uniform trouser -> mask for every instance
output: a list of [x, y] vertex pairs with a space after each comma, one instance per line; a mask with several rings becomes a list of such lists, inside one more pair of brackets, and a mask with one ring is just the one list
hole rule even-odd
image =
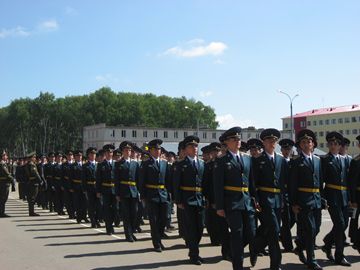
[[148, 200], [146, 202], [149, 218], [151, 230], [151, 235], [154, 248], [159, 248], [161, 243], [161, 238], [164, 233], [164, 230], [166, 225], [167, 215], [168, 203], [166, 202], [163, 203], [159, 202], [155, 202]]
[[116, 196], [114, 194], [110, 193], [108, 194], [103, 194], [102, 199], [103, 197], [103, 203], [104, 217], [106, 229], [107, 232], [112, 232], [113, 230], [113, 223], [115, 219], [116, 213], [118, 212]]
[[9, 193], [9, 189], [10, 185], [8, 184], [0, 183], [0, 215], [4, 215], [5, 213], [5, 205], [7, 201]]
[[138, 200], [138, 210], [137, 215], [135, 228], [140, 228], [141, 225], [143, 221], [143, 219], [145, 212], [145, 206], [142, 204], [145, 202]]
[[63, 214], [64, 204], [64, 192], [59, 186], [55, 191], [55, 211], [59, 214]]
[[28, 184], [27, 191], [27, 197], [28, 203], [29, 215], [34, 214], [34, 209], [35, 201], [39, 191], [39, 186], [35, 184]]
[[55, 203], [56, 199], [56, 192], [54, 188], [54, 187], [49, 186], [46, 192], [47, 192], [48, 204], [50, 212], [53, 212], [55, 208], [56, 211]]
[[231, 241], [232, 261], [232, 265], [234, 270], [238, 270], [243, 269], [244, 249], [244, 239], [246, 235], [246, 238], [249, 243], [249, 247], [251, 254], [255, 253], [254, 246], [255, 235], [256, 231], [255, 216], [255, 212], [251, 210], [232, 210], [230, 211], [226, 211], [226, 219], [230, 229]]
[[64, 201], [67, 212], [67, 213], [71, 219], [74, 218], [75, 218], [75, 213], [74, 202], [72, 192], [68, 191], [70, 190], [65, 189], [64, 194]]
[[330, 206], [328, 210], [333, 223], [333, 227], [331, 231], [325, 236], [324, 241], [326, 249], [331, 249], [332, 245], [335, 244], [335, 261], [341, 261], [344, 256], [343, 251], [344, 253], [344, 244], [345, 238], [344, 240], [345, 233], [344, 233], [348, 225], [348, 210], [347, 206], [343, 207], [339, 206]]
[[291, 230], [295, 223], [295, 219], [294, 214], [291, 208], [288, 204], [285, 204], [282, 212], [281, 213], [281, 222], [282, 220], [280, 231], [281, 241], [284, 248], [289, 251], [293, 250], [293, 246], [292, 239]]
[[99, 197], [98, 199], [95, 191], [91, 192], [92, 191], [88, 191], [85, 193], [87, 205], [87, 211], [92, 225], [94, 225], [98, 223], [100, 219], [102, 210], [102, 206]]
[[355, 218], [350, 218], [349, 229], [348, 236], [349, 236], [352, 243], [355, 243], [356, 241], [357, 234], [358, 228], [358, 221], [360, 212], [358, 207], [355, 215]]
[[279, 240], [280, 227], [281, 217], [281, 209], [277, 209], [266, 207], [262, 209], [260, 221], [261, 220], [262, 225], [261, 226], [262, 228], [256, 236], [254, 246], [256, 252], [262, 251], [267, 245], [269, 246], [270, 262], [270, 269], [278, 269], [281, 263], [281, 258], [282, 258], [280, 249]]
[[125, 234], [127, 238], [132, 236], [135, 230], [136, 226], [138, 207], [138, 198], [123, 198], [121, 201], [121, 210], [123, 219], [124, 229]]
[[171, 215], [173, 207], [173, 203], [171, 198], [169, 198], [170, 203], [168, 205], [167, 215], [167, 219], [166, 226], [169, 227], [170, 227], [171, 223]]
[[78, 221], [85, 220], [87, 216], [87, 199], [85, 193], [81, 190], [79, 189], [78, 191], [77, 189], [72, 193], [73, 197], [76, 214], [76, 217]]
[[220, 218], [217, 214], [215, 209], [211, 206], [205, 210], [205, 225], [210, 238], [211, 244], [216, 245], [220, 244], [221, 242], [221, 229], [219, 218]]
[[25, 199], [26, 197], [26, 190], [25, 186], [26, 184], [22, 182], [20, 182], [19, 181], [18, 186], [19, 199]]
[[[179, 236], [183, 238], [186, 242], [185, 234], [186, 236], [186, 228], [187, 230], [185, 223], [185, 218], [184, 209], [178, 208], [177, 206], [177, 218], [178, 224]], [[186, 244], [187, 246], [187, 243]]]
[[205, 218], [205, 208], [198, 206], [193, 206], [185, 205], [184, 214], [185, 219], [186, 233], [185, 237], [189, 250], [189, 257], [196, 259], [199, 257], [199, 244], [201, 240], [203, 233]]
[[[321, 223], [321, 209], [307, 209], [303, 208], [299, 213], [297, 222], [299, 227], [298, 234], [298, 239], [297, 244], [301, 250], [306, 250], [307, 258], [307, 265], [313, 265], [316, 261], [314, 252], [315, 248], [316, 237], [319, 231]], [[320, 216], [319, 214], [320, 211]]]

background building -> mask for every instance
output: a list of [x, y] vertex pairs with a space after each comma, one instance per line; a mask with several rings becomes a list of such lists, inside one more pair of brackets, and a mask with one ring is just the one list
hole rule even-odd
[[[355, 138], [360, 134], [360, 105], [350, 105], [348, 106], [334, 107], [315, 109], [306, 112], [300, 113], [294, 115], [294, 125], [295, 133], [302, 129], [307, 128], [313, 130], [317, 136], [318, 142], [318, 148], [327, 152], [326, 139], [326, 134], [332, 131], [340, 132], [343, 136], [349, 139], [351, 143], [349, 149], [349, 154], [354, 156], [359, 153], [357, 146], [357, 142]], [[283, 130], [290, 131], [291, 127], [291, 121], [290, 117], [282, 117], [283, 125]]]
[[[197, 130], [195, 129], [156, 128], [136, 127], [123, 127], [119, 126], [113, 127], [103, 123], [95, 125], [83, 127], [83, 149], [85, 150], [91, 146], [100, 149], [105, 144], [114, 144], [117, 148], [121, 142], [125, 140], [128, 140], [135, 143], [140, 146], [156, 138], [163, 140], [163, 147], [169, 151], [177, 152], [178, 143], [183, 140], [186, 136], [193, 135], [197, 135]], [[226, 130], [202, 129], [199, 131], [200, 145], [199, 149], [204, 145], [208, 144], [212, 142], [219, 141], [219, 136]], [[263, 129], [257, 129], [253, 127], [243, 128], [242, 134], [242, 138], [245, 142], [250, 138], [258, 138]], [[282, 138], [290, 138], [291, 136], [290, 131], [284, 131], [282, 134]]]

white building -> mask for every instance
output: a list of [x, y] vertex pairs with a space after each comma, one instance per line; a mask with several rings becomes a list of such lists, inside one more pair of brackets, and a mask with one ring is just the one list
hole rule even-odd
[[[193, 135], [197, 135], [200, 139], [200, 148], [204, 145], [214, 142], [218, 142], [220, 135], [226, 130], [201, 129], [198, 136], [196, 129], [189, 129], [181, 128], [183, 129], [169, 128], [157, 128], [137, 127], [107, 126], [103, 123], [95, 125], [83, 127], [83, 150], [85, 150], [91, 146], [100, 149], [106, 144], [113, 144], [117, 149], [121, 142], [127, 140], [137, 144], [138, 147], [156, 138], [163, 140], [163, 147], [169, 151], [177, 152], [178, 143], [183, 140], [186, 136]], [[263, 129], [256, 129], [252, 127], [242, 129], [242, 138], [245, 142], [250, 138], [258, 138]], [[282, 132], [282, 138], [291, 138], [290, 131]]]

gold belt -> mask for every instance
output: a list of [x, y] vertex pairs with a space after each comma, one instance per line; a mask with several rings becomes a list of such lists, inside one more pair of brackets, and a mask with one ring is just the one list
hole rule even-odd
[[86, 183], [86, 184], [91, 185], [95, 185], [96, 183], [96, 181], [89, 181], [87, 182]]
[[35, 177], [29, 177], [29, 180], [35, 180], [37, 178]]
[[228, 186], [224, 186], [224, 190], [232, 191], [243, 192], [248, 192], [249, 190], [249, 188], [247, 187], [242, 187]]
[[109, 187], [113, 187], [116, 185], [113, 183], [102, 183], [102, 186]]
[[82, 182], [82, 181], [77, 179], [73, 179], [72, 182], [81, 184]]
[[263, 187], [258, 187], [257, 189], [261, 191], [273, 193], [280, 193], [281, 191], [281, 190], [277, 188]]
[[347, 187], [345, 186], [336, 185], [332, 184], [326, 184], [326, 188], [327, 186], [328, 188], [342, 191], [343, 190], [347, 190]]
[[132, 186], [136, 186], [136, 182], [134, 181], [120, 181], [120, 184]]
[[202, 188], [200, 187], [192, 187], [184, 186], [180, 186], [180, 189], [185, 191], [189, 191], [200, 192], [202, 191]]
[[297, 189], [299, 190], [298, 191], [310, 193], [319, 193], [320, 191], [320, 189], [318, 188], [309, 188], [301, 187]]
[[165, 185], [156, 185], [146, 184], [146, 187], [152, 189], [164, 189], [165, 187]]

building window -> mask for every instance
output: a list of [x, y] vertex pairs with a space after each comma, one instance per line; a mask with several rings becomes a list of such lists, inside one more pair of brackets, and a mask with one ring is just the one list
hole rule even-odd
[[112, 130], [112, 132], [110, 136], [113, 137], [115, 137], [115, 130]]
[[205, 132], [203, 132], [203, 139], [207, 139], [207, 133]]
[[323, 137], [324, 136], [324, 132], [322, 131], [320, 131], [319, 134], [320, 137]]
[[257, 140], [258, 139], [260, 138], [260, 134], [258, 132], [256, 135]]
[[196, 131], [194, 131], [193, 134], [194, 136], [198, 136], [198, 132]]
[[346, 130], [345, 134], [346, 132], [346, 135], [348, 135], [350, 134], [350, 130]]
[[147, 138], [147, 131], [145, 129], [143, 132], [143, 137], [146, 138]]
[[326, 125], [329, 125], [330, 124], [330, 120], [328, 119], [326, 119], [325, 122]]
[[339, 133], [343, 135], [344, 134], [343, 130], [339, 130]]
[[178, 131], [174, 131], [174, 138], [178, 138]]
[[350, 123], [350, 120], [347, 116], [345, 119], [345, 123]]
[[319, 120], [319, 125], [323, 125], [323, 120]]
[[314, 119], [313, 124], [314, 127], [315, 125], [316, 127], [317, 123]]
[[164, 138], [168, 138], [168, 131], [164, 131], [164, 135], [163, 133]]
[[306, 126], [306, 121], [301, 121], [300, 123], [300, 127], [305, 128]]
[[314, 132], [315, 136], [317, 137], [318, 136], [318, 132]]
[[186, 131], [184, 131], [184, 138], [188, 136], [188, 132]]
[[332, 124], [336, 124], [336, 119], [332, 119]]
[[137, 131], [136, 130], [132, 130], [132, 137], [135, 138], [137, 137]]
[[158, 131], [154, 131], [154, 138], [158, 138]]
[[339, 124], [342, 124], [343, 123], [343, 119], [341, 118], [339, 118], [338, 121]]
[[353, 122], [357, 122], [357, 121], [356, 117], [352, 117], [351, 120]]
[[247, 135], [248, 140], [250, 137], [251, 139], [251, 134], [249, 132]]
[[213, 132], [212, 135], [212, 139], [216, 139], [216, 132]]
[[307, 121], [307, 126], [311, 126], [311, 121]]
[[358, 130], [357, 129], [353, 129], [352, 132], [353, 135], [357, 135], [358, 134]]
[[285, 129], [288, 129], [288, 123], [285, 123]]
[[126, 136], [126, 130], [122, 130], [121, 133], [121, 137], [125, 138]]

